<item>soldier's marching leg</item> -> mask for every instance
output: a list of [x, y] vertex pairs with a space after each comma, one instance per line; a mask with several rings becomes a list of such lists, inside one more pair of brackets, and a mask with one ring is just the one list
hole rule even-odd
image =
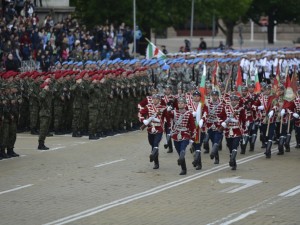
[[194, 157], [194, 161], [192, 163], [195, 168], [196, 166], [196, 170], [200, 170], [202, 169], [201, 154], [201, 150], [196, 150], [195, 153]]
[[19, 154], [15, 153], [13, 149], [14, 149], [14, 146], [16, 141], [17, 125], [16, 121], [12, 121], [9, 127], [9, 137], [7, 149], [7, 155], [11, 157], [19, 157]]
[[219, 151], [222, 151], [222, 147], [223, 135], [221, 139], [219, 142]]
[[183, 162], [185, 162], [185, 150], [181, 150], [179, 155], [179, 159], [177, 160], [178, 164], [178, 165], [182, 165]]
[[159, 169], [159, 161], [158, 157], [159, 155], [158, 152], [154, 158], [154, 165], [153, 169]]
[[295, 148], [299, 149], [300, 147], [300, 127], [296, 126], [295, 127], [295, 134], [296, 144]]
[[266, 147], [266, 153], [265, 151], [266, 158], [271, 158], [271, 154], [272, 140], [268, 140]]
[[284, 153], [284, 145], [286, 137], [285, 136], [281, 136], [279, 137], [278, 146], [278, 151], [277, 155], [283, 155]]
[[204, 154], [210, 153], [209, 152], [210, 148], [209, 147], [209, 135], [210, 134], [206, 133], [203, 141], [203, 148], [205, 149]]
[[232, 170], [236, 170], [236, 162], [237, 150], [235, 149], [233, 149], [231, 154], [230, 157], [229, 166], [232, 167]]
[[214, 143], [212, 149], [210, 156], [211, 159], [214, 159], [218, 153], [219, 148], [219, 144], [218, 143]]
[[251, 138], [247, 135], [245, 135], [245, 136], [241, 138], [241, 152], [239, 153], [244, 154], [245, 154], [246, 148], [249, 141], [249, 138]]
[[150, 158], [150, 162], [153, 162], [156, 157], [158, 157], [158, 153], [159, 151], [158, 147], [153, 147], [151, 153], [149, 157]]
[[[169, 136], [168, 141], [168, 149], [167, 153], [172, 153], [173, 151], [173, 145], [172, 140]], [[169, 133], [168, 135], [170, 135]]]
[[284, 151], [289, 152], [290, 152], [290, 145], [291, 135], [293, 128], [293, 121], [290, 121], [290, 127], [286, 129], [290, 129], [288, 130], [287, 131], [287, 132], [285, 144], [285, 148], [286, 150]]
[[185, 159], [183, 159], [181, 165], [181, 169], [182, 169], [179, 175], [186, 175], [187, 173], [187, 169]]

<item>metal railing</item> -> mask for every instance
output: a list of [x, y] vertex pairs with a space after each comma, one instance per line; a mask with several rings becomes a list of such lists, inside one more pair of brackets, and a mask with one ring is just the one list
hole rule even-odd
[[25, 72], [39, 70], [39, 63], [35, 62], [37, 61], [31, 60], [25, 60], [27, 61], [23, 61], [21, 62], [21, 66], [20, 70], [21, 72]]

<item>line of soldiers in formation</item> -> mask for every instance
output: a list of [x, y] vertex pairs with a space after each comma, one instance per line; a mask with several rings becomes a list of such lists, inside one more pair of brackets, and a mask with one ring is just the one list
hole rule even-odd
[[[219, 151], [222, 150], [222, 145], [223, 135], [226, 139], [226, 145], [230, 151], [229, 162], [229, 166], [235, 171], [237, 167], [236, 159], [238, 151], [240, 147], [240, 154], [245, 154], [246, 150], [249, 144], [249, 151], [254, 151], [258, 132], [260, 129], [260, 140], [264, 149], [266, 158], [271, 158], [271, 149], [274, 140], [278, 147], [278, 151], [277, 155], [282, 155], [286, 152], [290, 152], [290, 143], [292, 131], [295, 128], [296, 148], [300, 148], [300, 87], [298, 87], [298, 92], [294, 94], [290, 92], [281, 83], [275, 93], [271, 84], [262, 83], [262, 89], [260, 93], [255, 93], [255, 83], [251, 83], [242, 87], [241, 93], [236, 90], [227, 92], [224, 84], [220, 84], [220, 92], [213, 90], [211, 83], [206, 83], [206, 90], [205, 101], [201, 103], [201, 94], [196, 86], [186, 93], [177, 95], [172, 95], [170, 86], [165, 87], [165, 95], [162, 97], [154, 93], [139, 103], [139, 120], [145, 124], [143, 128], [147, 127], [148, 135], [148, 140], [151, 146], [150, 162], [154, 161], [154, 165], [153, 169], [159, 169], [159, 145], [164, 131], [166, 135], [166, 142], [163, 147], [168, 148], [168, 153], [173, 152], [173, 142], [179, 156], [178, 163], [181, 167], [180, 175], [185, 175], [187, 169], [185, 159], [185, 155], [187, 146], [192, 143], [190, 151], [194, 154], [193, 166], [198, 170], [202, 169], [201, 154], [202, 148], [204, 148], [204, 153], [210, 153], [210, 158], [214, 160], [214, 164], [219, 164]], [[209, 142], [211, 140], [211, 151]], [[287, 93], [293, 97], [287, 96]]]
[[23, 131], [30, 129], [31, 134], [39, 134], [39, 142], [38, 149], [43, 150], [50, 149], [45, 146], [45, 137], [49, 135], [49, 128], [53, 129], [56, 135], [72, 132], [72, 137], [80, 137], [88, 134], [90, 139], [96, 139], [121, 132], [139, 129], [139, 122], [136, 116], [138, 112], [136, 105], [143, 99], [150, 94], [153, 87], [158, 88], [158, 93], [163, 94], [165, 85], [170, 85], [174, 94], [181, 94], [189, 91], [200, 83], [202, 72], [202, 68], [205, 63], [207, 70], [208, 81], [215, 69], [216, 61], [220, 69], [217, 75], [218, 81], [225, 81], [229, 74], [233, 74], [232, 79], [236, 73], [238, 66], [242, 67], [247, 77], [253, 79], [253, 68], [257, 68], [264, 73], [260, 76], [267, 81], [276, 70], [274, 66], [280, 65], [280, 71], [284, 72], [285, 68], [292, 67], [299, 57], [299, 51], [283, 49], [276, 52], [267, 51], [245, 52], [203, 52], [197, 55], [185, 54], [168, 55], [168, 59], [143, 59], [123, 60], [119, 59], [111, 60], [76, 62], [70, 61], [61, 63], [57, 62], [50, 72], [25, 72], [21, 73], [10, 71], [1, 73], [0, 94], [1, 99], [0, 106], [0, 126], [4, 128], [0, 130], [0, 158], [19, 156], [13, 151], [16, 138], [16, 130]]

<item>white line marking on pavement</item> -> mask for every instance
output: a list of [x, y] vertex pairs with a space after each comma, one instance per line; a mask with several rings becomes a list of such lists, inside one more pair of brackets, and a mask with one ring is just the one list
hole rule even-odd
[[220, 225], [229, 225], [233, 223], [243, 219], [252, 214], [253, 214], [257, 212], [256, 210], [252, 210], [246, 213], [242, 214], [239, 216], [229, 221], [223, 223]]
[[27, 185], [26, 185], [15, 188], [0, 192], [0, 195], [6, 193], [7, 193], [18, 190], [28, 187], [32, 186], [34, 184], [29, 184]]
[[[223, 224], [221, 225], [227, 224], [231, 224], [227, 222], [236, 222], [235, 218], [231, 220], [226, 222], [228, 220], [232, 217], [236, 216], [240, 214], [241, 214], [238, 218], [242, 215], [247, 214], [242, 212], [244, 212], [249, 210], [254, 211], [259, 211], [260, 209], [264, 209], [269, 207], [270, 206], [280, 202], [281, 201], [287, 197], [289, 197], [299, 193], [300, 191], [300, 185], [281, 193], [277, 196], [274, 196], [256, 204], [245, 209], [240, 210], [225, 217], [208, 224], [206, 225]], [[221, 222], [224, 221], [226, 221], [225, 222]]]
[[257, 180], [243, 179], [239, 179], [239, 175], [238, 177], [234, 177], [218, 179], [221, 184], [228, 183], [233, 183], [244, 184], [244, 185], [237, 188], [233, 189], [229, 191], [226, 192], [229, 193], [234, 193], [244, 189], [260, 183], [262, 182], [261, 180]]
[[99, 164], [93, 167], [99, 167], [111, 164], [122, 161], [127, 160], [125, 159], [122, 159], [113, 161], [109, 162], [106, 162]]
[[299, 193], [300, 193], [300, 185], [298, 186], [297, 186], [282, 193], [277, 196], [288, 197], [293, 196]]
[[[162, 185], [156, 187], [143, 192], [139, 193], [120, 199], [111, 202], [106, 204], [100, 205], [96, 207], [62, 218], [43, 225], [60, 225], [69, 223], [107, 210], [111, 208], [126, 204], [139, 199], [153, 195], [172, 188], [200, 178], [229, 168], [228, 163], [220, 165], [193, 175]], [[242, 164], [246, 162], [251, 161], [255, 159], [260, 158], [265, 155], [263, 153], [259, 153], [254, 155], [246, 157], [237, 161], [238, 164]], [[291, 145], [291, 147], [296, 144], [294, 141]], [[273, 150], [276, 151], [277, 147]]]

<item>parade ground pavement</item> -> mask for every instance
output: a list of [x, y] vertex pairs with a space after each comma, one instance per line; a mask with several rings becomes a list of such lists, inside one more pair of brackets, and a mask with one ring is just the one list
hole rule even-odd
[[202, 170], [196, 170], [192, 165], [193, 157], [188, 148], [186, 156], [188, 170], [185, 176], [178, 175], [181, 169], [177, 164], [177, 152], [167, 153], [163, 146], [165, 139], [162, 140], [160, 147], [160, 169], [152, 170], [153, 164], [149, 162], [150, 149], [145, 131], [135, 131], [91, 141], [88, 137], [74, 138], [68, 135], [48, 137], [45, 144], [51, 149], [47, 151], [37, 151], [38, 137], [25, 133], [18, 134], [15, 151], [22, 156], [0, 161], [0, 225], [80, 224], [85, 225], [197, 225], [215, 224], [298, 225], [300, 221], [300, 150], [295, 148], [295, 141], [294, 136], [291, 142], [291, 151], [281, 156], [276, 155], [277, 151], [277, 145], [273, 145], [271, 159], [266, 159], [260, 142], [256, 142], [256, 148], [254, 152], [247, 150], [245, 155], [237, 154], [237, 171], [232, 171], [229, 166], [229, 153], [223, 140], [223, 149], [220, 153], [220, 165], [214, 165], [208, 154], [202, 154], [202, 160], [203, 166]]

